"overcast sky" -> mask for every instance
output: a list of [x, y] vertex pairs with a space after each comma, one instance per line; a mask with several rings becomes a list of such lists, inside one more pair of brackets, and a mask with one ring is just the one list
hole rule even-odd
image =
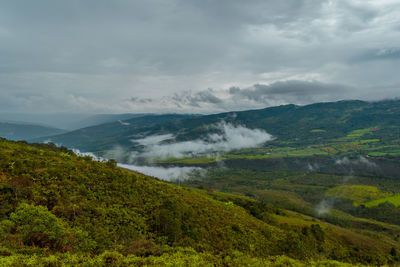
[[358, 99], [373, 100], [400, 97], [400, 0], [350, 0], [336, 1], [314, 0], [146, 0], [67, 0], [63, 1], [47, 0], [2, 0], [0, 4], [0, 112], [79, 112], [102, 113], [139, 112], [200, 112], [205, 113], [256, 108], [289, 103], [302, 104], [343, 99]]

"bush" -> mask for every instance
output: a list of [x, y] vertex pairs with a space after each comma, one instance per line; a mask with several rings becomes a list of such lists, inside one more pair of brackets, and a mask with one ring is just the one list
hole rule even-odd
[[26, 204], [21, 204], [16, 210], [15, 212], [10, 214], [10, 223], [2, 222], [3, 225], [8, 224], [9, 229], [12, 228], [12, 232], [15, 232], [15, 237], [21, 240], [24, 244], [50, 248], [59, 249], [62, 247], [66, 236], [66, 230], [61, 220], [53, 214], [45, 207]]

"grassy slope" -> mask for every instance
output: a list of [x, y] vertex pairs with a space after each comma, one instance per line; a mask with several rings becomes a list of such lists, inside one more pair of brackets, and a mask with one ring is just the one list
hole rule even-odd
[[[395, 225], [396, 221], [390, 220], [390, 212], [386, 217], [369, 214], [356, 214], [352, 216], [335, 208], [342, 208], [347, 212], [355, 208], [354, 202], [365, 204], [365, 201], [391, 195], [388, 191], [399, 191], [399, 186], [396, 180], [371, 177], [362, 177], [352, 176], [348, 183], [354, 184], [347, 186], [343, 185], [347, 178], [342, 176], [312, 172], [303, 173], [299, 172], [277, 171], [268, 172], [252, 170], [234, 169], [212, 169], [203, 177], [199, 179], [194, 177], [185, 182], [192, 186], [220, 190], [231, 193], [246, 195], [273, 205], [300, 212], [315, 217], [321, 217], [326, 221], [357, 231], [371, 231], [375, 234], [379, 233], [382, 238], [388, 238], [395, 242], [396, 236], [400, 236], [400, 227]], [[334, 208], [326, 214], [319, 216], [317, 209], [324, 202]], [[390, 224], [376, 221], [382, 219]], [[361, 215], [366, 218], [357, 218]], [[379, 189], [375, 186], [379, 184]]]
[[354, 205], [357, 206], [365, 202], [378, 199], [385, 198], [391, 196], [391, 193], [381, 192], [376, 186], [356, 185], [344, 185], [336, 187], [330, 189], [325, 192], [325, 195], [328, 196], [347, 199], [352, 200]]
[[383, 203], [390, 203], [397, 207], [400, 206], [400, 194], [394, 194], [390, 192], [383, 192], [375, 186], [357, 185], [351, 185], [343, 186], [345, 185], [336, 187], [330, 189], [325, 192], [325, 195], [349, 200], [353, 201], [353, 205], [356, 206], [363, 205], [368, 208], [375, 207]]
[[370, 201], [366, 203], [365, 204], [366, 207], [372, 207], [377, 206], [382, 203], [388, 202], [393, 204], [398, 207], [399, 205], [400, 207], [400, 195], [398, 194], [396, 195], [387, 197], [375, 200]]

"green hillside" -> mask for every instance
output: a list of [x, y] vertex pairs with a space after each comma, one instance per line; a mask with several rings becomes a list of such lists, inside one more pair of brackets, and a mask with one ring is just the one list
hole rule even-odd
[[159, 265], [182, 266], [202, 265], [233, 266], [301, 266], [343, 266], [334, 260], [351, 263], [380, 264], [399, 262], [397, 252], [400, 247], [394, 240], [379, 232], [354, 231], [330, 224], [315, 218], [244, 197], [175, 185], [116, 167], [115, 161], [97, 162], [88, 157], [78, 157], [66, 148], [59, 148], [52, 145], [28, 145], [23, 142], [0, 140], [0, 266], [41, 266], [79, 265], [98, 266]]
[[392, 204], [399, 208], [400, 204], [400, 195], [398, 194], [396, 195], [387, 197], [370, 201], [366, 203], [365, 204], [366, 207], [372, 207], [377, 206], [380, 204], [387, 202]]
[[191, 115], [165, 114], [167, 115], [145, 115], [120, 121], [116, 121], [93, 126], [54, 136], [48, 136], [44, 138], [31, 138], [32, 141], [39, 141], [50, 140], [54, 143], [61, 144], [65, 146], [77, 148], [86, 151], [102, 151], [110, 149], [117, 145], [124, 146], [132, 146], [132, 136], [137, 135], [141, 136], [149, 131], [160, 131], [164, 126], [166, 124], [176, 120], [191, 117]]
[[[242, 125], [252, 129], [262, 129], [276, 137], [276, 141], [268, 143], [272, 148], [286, 155], [294, 152], [278, 150], [283, 146], [288, 149], [296, 150], [295, 155], [301, 156], [308, 155], [324, 155], [334, 152], [340, 152], [345, 153], [349, 150], [356, 150], [363, 149], [372, 156], [381, 155], [376, 153], [389, 153], [389, 155], [400, 155], [398, 144], [400, 137], [400, 101], [367, 102], [361, 101], [344, 101], [325, 103], [320, 103], [303, 106], [287, 105], [256, 110], [223, 113], [211, 115], [195, 116], [162, 115], [146, 116], [125, 121], [130, 125], [122, 125], [117, 122], [87, 128], [57, 136], [50, 137], [53, 142], [87, 151], [102, 153], [118, 145], [122, 146], [127, 150], [137, 150], [130, 140], [136, 135], [144, 136], [169, 133], [175, 135], [177, 141], [194, 140], [205, 136], [213, 131], [209, 126], [222, 121], [236, 125]], [[309, 150], [308, 146], [315, 146], [313, 150]], [[325, 146], [328, 141], [330, 150]]]

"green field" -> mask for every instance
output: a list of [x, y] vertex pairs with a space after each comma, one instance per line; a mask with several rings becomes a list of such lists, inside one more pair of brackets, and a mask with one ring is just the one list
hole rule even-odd
[[383, 198], [382, 198], [375, 200], [364, 203], [365, 206], [368, 207], [373, 207], [377, 206], [382, 203], [388, 202], [398, 207], [400, 206], [400, 195], [398, 194], [391, 196]]
[[387, 192], [381, 192], [378, 188], [374, 186], [358, 185], [348, 185], [346, 186], [340, 186], [332, 188], [326, 191], [326, 195], [328, 196], [348, 199], [353, 201], [354, 205], [357, 206], [365, 202], [373, 200], [376, 201], [380, 199], [388, 198], [392, 194]]
[[[377, 157], [387, 157], [400, 156], [400, 139], [386, 140], [382, 140], [377, 134], [380, 128], [369, 128], [351, 131], [348, 135], [340, 138], [332, 139], [319, 143], [318, 138], [311, 144], [306, 145], [301, 142], [291, 142], [276, 140], [266, 143], [259, 147], [253, 148], [249, 148], [227, 152], [220, 152], [219, 157], [204, 155], [198, 155], [197, 157], [185, 158], [173, 158], [156, 160], [157, 163], [175, 163], [191, 165], [192, 164], [208, 164], [220, 161], [240, 159], [248, 160], [267, 159], [272, 159], [292, 157], [294, 158], [299, 157], [321, 156], [344, 157], [352, 156]], [[322, 133], [323, 130], [315, 129], [310, 133]]]

